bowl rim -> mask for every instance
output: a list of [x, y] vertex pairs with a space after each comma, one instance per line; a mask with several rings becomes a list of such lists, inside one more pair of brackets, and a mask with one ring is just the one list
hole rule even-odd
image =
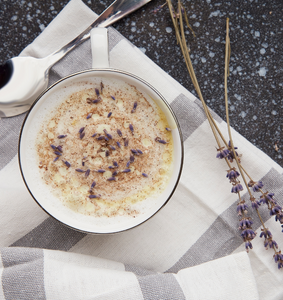
[[[26, 187], [33, 199], [39, 206], [44, 211], [51, 217], [65, 226], [76, 231], [83, 233], [95, 235], [110, 234], [114, 234], [124, 232], [132, 229], [137, 227], [141, 225], [150, 219], [160, 211], [169, 201], [173, 195], [179, 183], [183, 168], [184, 158], [184, 146], [183, 137], [180, 124], [173, 110], [165, 98], [158, 90], [145, 80], [129, 72], [112, 68], [97, 68], [95, 69], [89, 69], [73, 73], [64, 77], [55, 82], [42, 92], [33, 103], [27, 113], [25, 117], [21, 126], [19, 137], [18, 148], [18, 162], [22, 178]], [[83, 74], [87, 73], [104, 72], [104, 71], [122, 74], [133, 78], [141, 82], [152, 90], [156, 93], [166, 106], [174, 120], [177, 126], [178, 131], [180, 139], [181, 156], [180, 161], [180, 166], [178, 171], [178, 175], [175, 181], [174, 186], [171, 191], [167, 198], [159, 208], [152, 214], [147, 218], [139, 223], [128, 228], [117, 231], [109, 232], [95, 232], [83, 230], [67, 224], [56, 217], [52, 215], [52, 213], [45, 209], [40, 202], [34, 195], [26, 180], [23, 169], [21, 161], [21, 144], [23, 137], [22, 137], [25, 125], [29, 117], [31, 112], [40, 99], [50, 90], [55, 86], [64, 81], [70, 78]]]

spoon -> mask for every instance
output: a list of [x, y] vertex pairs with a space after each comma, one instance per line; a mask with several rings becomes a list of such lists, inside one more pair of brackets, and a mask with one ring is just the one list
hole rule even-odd
[[0, 117], [11, 117], [26, 112], [35, 100], [47, 87], [50, 68], [70, 51], [78, 45], [90, 37], [90, 32], [93, 27], [107, 27], [130, 13], [136, 10], [152, 0], [116, 0], [84, 31], [69, 43], [60, 49], [43, 58], [25, 57], [15, 57], [7, 61], [2, 65], [0, 65]]

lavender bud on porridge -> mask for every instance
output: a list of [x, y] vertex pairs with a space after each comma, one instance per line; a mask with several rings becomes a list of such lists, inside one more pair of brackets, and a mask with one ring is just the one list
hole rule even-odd
[[66, 135], [58, 135], [57, 137], [58, 139], [62, 139], [68, 136]]
[[115, 177], [111, 177], [106, 180], [110, 181], [115, 181], [117, 179]]
[[57, 145], [57, 150], [61, 152], [63, 152], [62, 146], [60, 144], [58, 147]]
[[65, 164], [68, 168], [72, 166], [71, 165], [68, 161], [64, 161]]
[[122, 137], [122, 133], [120, 129], [117, 129], [117, 132], [120, 137]]
[[117, 176], [119, 172], [118, 171], [114, 171], [112, 174], [112, 176]]

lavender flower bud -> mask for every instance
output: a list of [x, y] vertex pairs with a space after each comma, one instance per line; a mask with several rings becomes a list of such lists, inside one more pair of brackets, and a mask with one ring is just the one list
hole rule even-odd
[[117, 132], [120, 137], [122, 137], [122, 133], [120, 129], [117, 129]]
[[232, 186], [231, 192], [233, 193], [237, 193], [243, 190], [243, 188], [241, 184], [239, 183], [235, 184]]
[[57, 136], [58, 139], [62, 139], [68, 136], [66, 135], [61, 135]]
[[226, 177], [230, 180], [236, 179], [236, 178], [240, 176], [240, 174], [234, 169], [236, 168], [233, 168], [229, 170], [228, 169]]
[[64, 161], [65, 164], [68, 168], [72, 166], [71, 165], [68, 161]]

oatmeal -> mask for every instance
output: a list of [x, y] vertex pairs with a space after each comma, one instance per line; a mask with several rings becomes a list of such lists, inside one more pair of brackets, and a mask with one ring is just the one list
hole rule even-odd
[[164, 190], [169, 180], [173, 157], [173, 144], [171, 132], [165, 116], [153, 101], [148, 101], [145, 96], [133, 86], [106, 85], [101, 82], [98, 86], [81, 90], [72, 94], [59, 105], [48, 117], [39, 131], [36, 145], [37, 149], [39, 166], [42, 178], [52, 191], [66, 206], [75, 211], [87, 215], [102, 216], [129, 215], [134, 216], [140, 213], [130, 205]]

